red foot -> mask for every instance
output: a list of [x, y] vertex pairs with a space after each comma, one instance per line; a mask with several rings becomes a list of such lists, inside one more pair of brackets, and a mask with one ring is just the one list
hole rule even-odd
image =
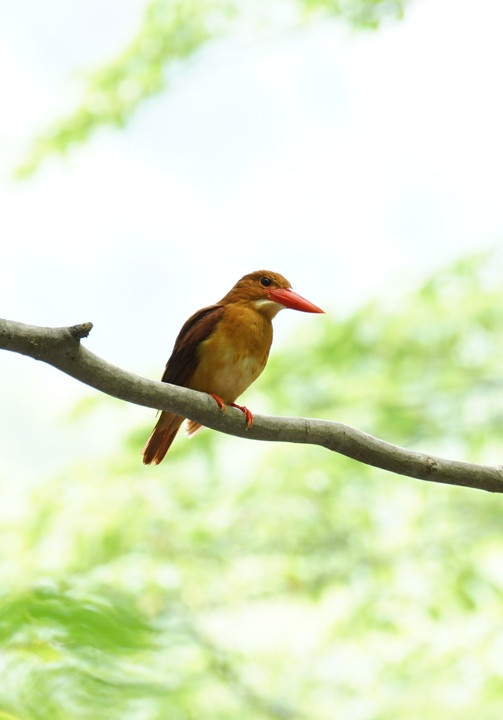
[[231, 406], [236, 408], [242, 411], [244, 414], [246, 418], [246, 429], [248, 430], [253, 424], [253, 416], [251, 412], [247, 407], [239, 405], [235, 403], [229, 403], [230, 405]]
[[211, 397], [216, 401], [223, 414], [226, 414], [227, 410], [226, 406], [222, 399], [218, 396], [212, 393], [210, 393]]
[[[253, 416], [251, 412], [247, 407], [239, 405], [235, 403], [229, 403], [230, 407], [235, 407], [243, 412], [246, 418], [246, 429], [248, 430], [253, 424]], [[216, 401], [219, 407], [224, 414], [228, 411], [224, 402], [217, 394], [210, 393], [211, 397]]]

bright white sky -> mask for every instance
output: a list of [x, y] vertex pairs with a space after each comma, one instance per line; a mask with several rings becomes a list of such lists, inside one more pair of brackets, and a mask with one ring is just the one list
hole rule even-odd
[[[227, 42], [213, 47], [179, 77], [168, 93], [147, 103], [124, 132], [103, 130], [64, 159], [49, 160], [32, 180], [16, 185], [8, 175], [35, 134], [79, 102], [81, 72], [114, 56], [133, 35], [144, 6], [143, 0], [87, 0], [83, 3], [58, 0], [4, 4], [0, 10], [0, 85], [2, 89], [0, 219], [2, 316], [34, 324], [63, 325], [90, 320], [96, 324], [86, 345], [99, 355], [134, 372], [160, 376], [179, 327], [191, 312], [220, 298], [243, 273], [262, 268], [276, 270], [287, 276], [296, 290], [332, 313], [344, 312], [374, 295], [387, 295], [458, 256], [498, 244], [503, 226], [503, 104], [501, 91], [503, 4], [498, 0], [415, 0], [404, 20], [373, 33], [353, 33], [335, 23], [321, 23], [304, 31], [255, 42]], [[15, 477], [54, 470], [73, 453], [79, 456], [100, 448], [94, 427], [77, 438], [60, 423], [66, 409], [87, 390], [53, 370], [18, 356], [0, 352], [0, 471]], [[314, 317], [284, 312], [276, 320], [277, 342], [284, 343]], [[150, 410], [124, 407], [124, 427], [143, 421]]]

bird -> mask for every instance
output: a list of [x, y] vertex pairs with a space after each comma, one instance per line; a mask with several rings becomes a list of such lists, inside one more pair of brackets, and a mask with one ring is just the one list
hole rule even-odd
[[[258, 377], [266, 365], [273, 337], [272, 320], [281, 309], [288, 308], [311, 313], [324, 313], [321, 309], [292, 290], [290, 283], [279, 273], [261, 270], [243, 276], [219, 302], [199, 310], [186, 321], [179, 333], [162, 377], [162, 381], [210, 394], [224, 413], [227, 405], [238, 408], [244, 413], [247, 430], [253, 423], [253, 415], [246, 406], [237, 405], [235, 401]], [[160, 464], [164, 458], [185, 418], [170, 412], [162, 411], [152, 432], [143, 449], [143, 464]], [[187, 419], [186, 434], [190, 438], [202, 427], [199, 423]]]

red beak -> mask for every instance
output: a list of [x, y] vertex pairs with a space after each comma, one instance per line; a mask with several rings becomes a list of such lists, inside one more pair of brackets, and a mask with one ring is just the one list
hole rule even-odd
[[324, 311], [309, 301], [297, 294], [290, 288], [274, 288], [269, 291], [269, 298], [287, 308], [293, 309], [305, 312], [316, 313], [324, 313]]

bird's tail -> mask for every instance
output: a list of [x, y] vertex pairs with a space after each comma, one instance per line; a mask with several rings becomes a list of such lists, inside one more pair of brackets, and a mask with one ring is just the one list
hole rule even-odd
[[167, 412], [162, 412], [148, 440], [143, 449], [143, 461], [146, 465], [153, 463], [158, 464], [162, 461], [173, 441], [184, 418], [175, 414]]

